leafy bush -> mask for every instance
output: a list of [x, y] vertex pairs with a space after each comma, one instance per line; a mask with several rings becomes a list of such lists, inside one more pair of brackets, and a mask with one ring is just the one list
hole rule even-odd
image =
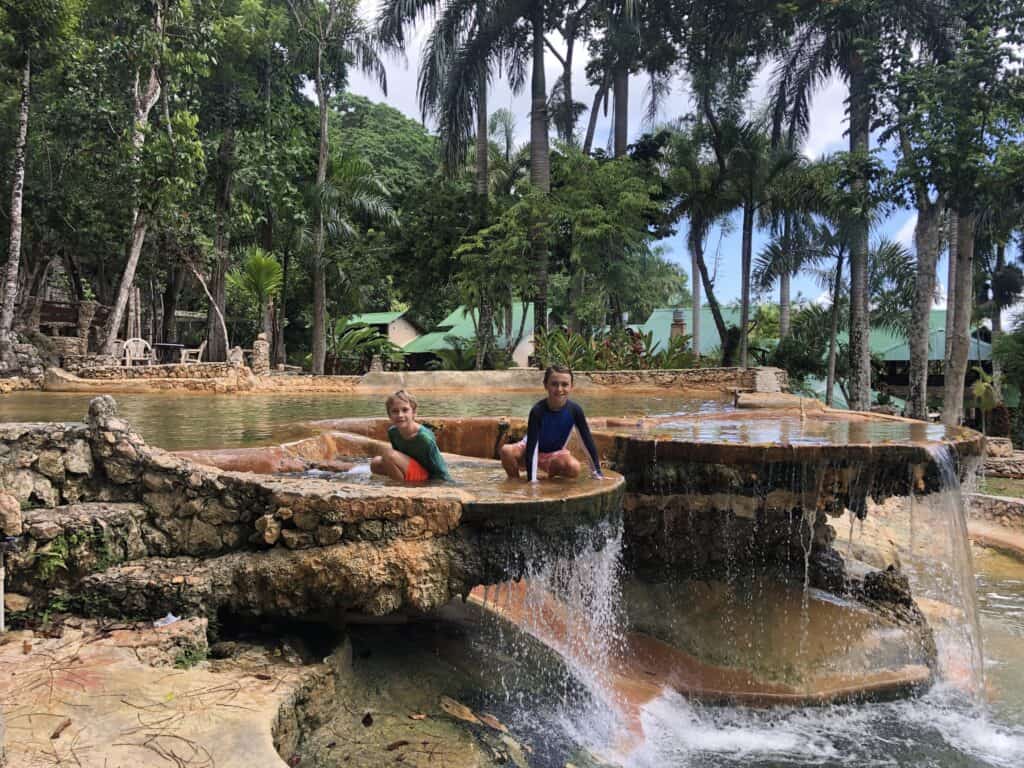
[[403, 358], [401, 349], [375, 329], [362, 323], [349, 324], [346, 319], [340, 319], [335, 324], [328, 338], [328, 357], [327, 372], [335, 374], [354, 374], [363, 373], [368, 370], [374, 356], [380, 356], [382, 360], [394, 365], [402, 363]]
[[575, 370], [634, 370], [690, 368], [694, 366], [695, 359], [690, 347], [690, 336], [681, 336], [670, 339], [667, 348], [660, 349], [651, 331], [646, 333], [623, 329], [617, 329], [590, 337], [565, 329], [555, 329], [547, 331], [541, 329], [535, 336], [535, 356], [541, 368], [555, 363], [565, 365]]

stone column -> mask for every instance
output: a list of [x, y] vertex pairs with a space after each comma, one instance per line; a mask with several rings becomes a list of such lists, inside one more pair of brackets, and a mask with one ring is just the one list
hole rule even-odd
[[686, 330], [685, 315], [683, 309], [675, 309], [672, 314], [672, 320], [670, 328], [670, 339], [672, 339], [686, 335]]
[[264, 375], [268, 373], [270, 369], [270, 345], [267, 339], [266, 333], [261, 332], [257, 337], [253, 344], [252, 359], [252, 370], [255, 375]]
[[97, 302], [88, 300], [84, 300], [78, 303], [77, 331], [77, 335], [80, 341], [80, 355], [87, 355], [89, 351], [89, 344], [90, 328], [98, 306]]

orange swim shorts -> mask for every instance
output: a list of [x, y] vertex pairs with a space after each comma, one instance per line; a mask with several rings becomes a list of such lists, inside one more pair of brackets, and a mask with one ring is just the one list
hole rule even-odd
[[410, 457], [405, 473], [404, 478], [405, 482], [427, 482], [430, 478], [429, 473], [421, 464], [414, 459]]

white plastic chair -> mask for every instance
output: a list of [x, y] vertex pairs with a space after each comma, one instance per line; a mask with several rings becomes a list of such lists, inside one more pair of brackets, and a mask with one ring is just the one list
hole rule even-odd
[[180, 350], [180, 363], [197, 363], [201, 361], [203, 353], [207, 344], [207, 340], [204, 339], [198, 348], [186, 349]]
[[154, 361], [152, 348], [146, 340], [141, 338], [136, 337], [125, 340], [123, 351], [123, 363], [126, 367], [130, 367], [136, 363], [147, 364], [152, 364]]

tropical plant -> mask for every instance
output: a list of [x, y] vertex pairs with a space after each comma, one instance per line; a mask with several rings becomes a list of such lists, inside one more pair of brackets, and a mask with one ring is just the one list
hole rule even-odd
[[243, 263], [227, 275], [227, 283], [244, 296], [257, 310], [262, 329], [269, 341], [273, 337], [272, 313], [273, 296], [281, 289], [283, 278], [283, 270], [276, 258], [256, 245], [246, 249]]
[[989, 413], [999, 405], [1000, 401], [999, 394], [996, 388], [993, 377], [980, 366], [974, 366], [972, 369], [977, 377], [971, 387], [971, 394], [975, 405], [982, 412], [982, 432], [987, 434], [986, 420]]
[[374, 328], [362, 323], [349, 323], [345, 317], [335, 322], [328, 340], [328, 350], [334, 362], [333, 373], [362, 373], [367, 369], [375, 356], [392, 363], [400, 363], [402, 359], [401, 349]]

